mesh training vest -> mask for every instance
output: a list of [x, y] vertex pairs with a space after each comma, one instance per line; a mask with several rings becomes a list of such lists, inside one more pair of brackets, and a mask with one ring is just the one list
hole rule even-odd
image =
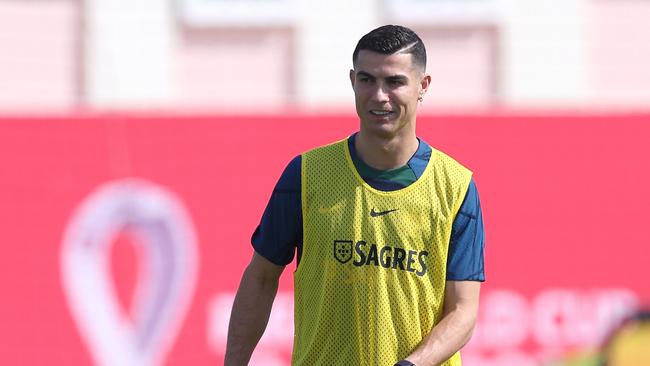
[[[303, 250], [300, 264], [294, 275], [295, 297], [295, 335], [292, 361], [294, 365], [392, 365], [409, 354], [440, 320], [444, 298], [447, 256], [452, 224], [470, 182], [471, 172], [446, 155], [434, 149], [428, 165], [420, 178], [408, 187], [392, 192], [379, 191], [369, 186], [358, 174], [351, 159], [346, 139], [308, 152], [302, 156], [302, 176]], [[460, 365], [460, 354], [456, 354], [443, 365]]]

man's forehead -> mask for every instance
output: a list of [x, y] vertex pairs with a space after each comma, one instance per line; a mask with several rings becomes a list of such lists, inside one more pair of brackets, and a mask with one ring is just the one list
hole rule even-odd
[[372, 75], [380, 73], [385, 74], [406, 75], [418, 70], [418, 68], [413, 62], [413, 55], [409, 53], [404, 53], [384, 54], [368, 50], [361, 50], [354, 65], [354, 70], [357, 72], [364, 72]]

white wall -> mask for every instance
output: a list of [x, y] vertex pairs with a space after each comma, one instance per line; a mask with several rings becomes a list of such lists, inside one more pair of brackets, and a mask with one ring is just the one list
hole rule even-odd
[[86, 103], [99, 108], [122, 107], [156, 107], [170, 103], [174, 94], [172, 81], [175, 41], [175, 25], [171, 1], [151, 0], [84, 0], [86, 32], [85, 37], [85, 58], [84, 71], [86, 76]]
[[76, 35], [78, 16], [76, 7], [71, 2], [53, 1], [44, 2], [24, 1], [0, 1], [0, 111], [19, 113], [24, 110], [34, 113], [70, 108], [77, 103], [78, 75], [78, 52], [80, 45]]
[[[66, 109], [80, 105], [102, 109], [142, 108], [220, 111], [275, 111], [295, 107], [311, 110], [352, 110], [348, 76], [352, 51], [359, 37], [379, 24], [400, 23], [418, 30], [427, 45], [434, 83], [424, 108], [472, 110], [497, 106], [511, 108], [580, 108], [609, 105], [618, 108], [643, 108], [650, 105], [650, 75], [646, 66], [650, 60], [650, 43], [644, 35], [650, 33], [650, 3], [585, 0], [546, 1], [542, 0], [333, 0], [322, 2], [302, 0], [238, 0], [122, 0], [36, 1], [24, 2], [0, 2], [0, 77], [0, 109], [34, 105]], [[77, 33], [80, 8], [85, 26], [83, 34]]]
[[504, 14], [501, 28], [503, 32], [502, 67], [504, 71], [502, 83], [503, 99], [508, 104], [520, 106], [552, 106], [561, 107], [581, 105], [590, 98], [587, 87], [587, 67], [585, 35], [585, 7], [588, 0], [567, 0], [560, 2], [544, 0], [502, 0]]

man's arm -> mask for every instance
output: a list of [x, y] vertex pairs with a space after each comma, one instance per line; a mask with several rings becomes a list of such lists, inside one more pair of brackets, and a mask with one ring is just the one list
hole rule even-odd
[[475, 281], [447, 281], [446, 283], [443, 318], [421, 342], [418, 346], [406, 359], [418, 366], [429, 366], [438, 365], [448, 359], [468, 342], [470, 338], [475, 325], [478, 311], [479, 295], [481, 282]]
[[226, 353], [224, 365], [228, 366], [247, 365], [254, 350], [266, 327], [274, 299], [276, 295], [280, 275], [285, 267], [274, 264], [255, 252], [243, 275], [235, 298], [231, 314], [228, 333]]

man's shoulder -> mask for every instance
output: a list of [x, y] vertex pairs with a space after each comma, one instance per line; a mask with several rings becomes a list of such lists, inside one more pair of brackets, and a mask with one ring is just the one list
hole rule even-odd
[[284, 191], [299, 191], [300, 187], [301, 175], [301, 165], [302, 157], [301, 155], [297, 155], [288, 163], [278, 181], [275, 190], [279, 192]]
[[346, 138], [330, 142], [329, 143], [318, 146], [311, 149], [302, 154], [303, 156], [308, 155], [313, 155], [319, 153], [326, 153], [332, 151], [341, 149], [341, 147], [345, 146], [346, 140], [347, 142], [348, 137], [346, 137]]
[[445, 152], [444, 152], [433, 147], [431, 147], [431, 160], [436, 163], [448, 169], [469, 170], [465, 165], [460, 162], [455, 158]]
[[302, 162], [303, 170], [305, 166], [319, 166], [323, 167], [331, 165], [334, 166], [340, 164], [342, 158], [345, 159], [347, 140], [346, 138], [316, 147], [302, 154]]
[[315, 156], [325, 157], [329, 155], [331, 156], [335, 151], [340, 151], [347, 139], [347, 138], [336, 141], [327, 144], [315, 147], [294, 157], [286, 166], [278, 183], [278, 188], [296, 188], [296, 182], [298, 186], [300, 185], [303, 162], [307, 159], [313, 161]]
[[472, 176], [472, 171], [449, 154], [431, 146], [422, 140], [421, 141], [421, 145], [425, 144], [430, 148], [428, 149], [430, 155], [429, 162], [429, 167], [434, 177], [440, 178], [444, 177], [452, 181], [456, 181], [462, 187], [467, 188]]

